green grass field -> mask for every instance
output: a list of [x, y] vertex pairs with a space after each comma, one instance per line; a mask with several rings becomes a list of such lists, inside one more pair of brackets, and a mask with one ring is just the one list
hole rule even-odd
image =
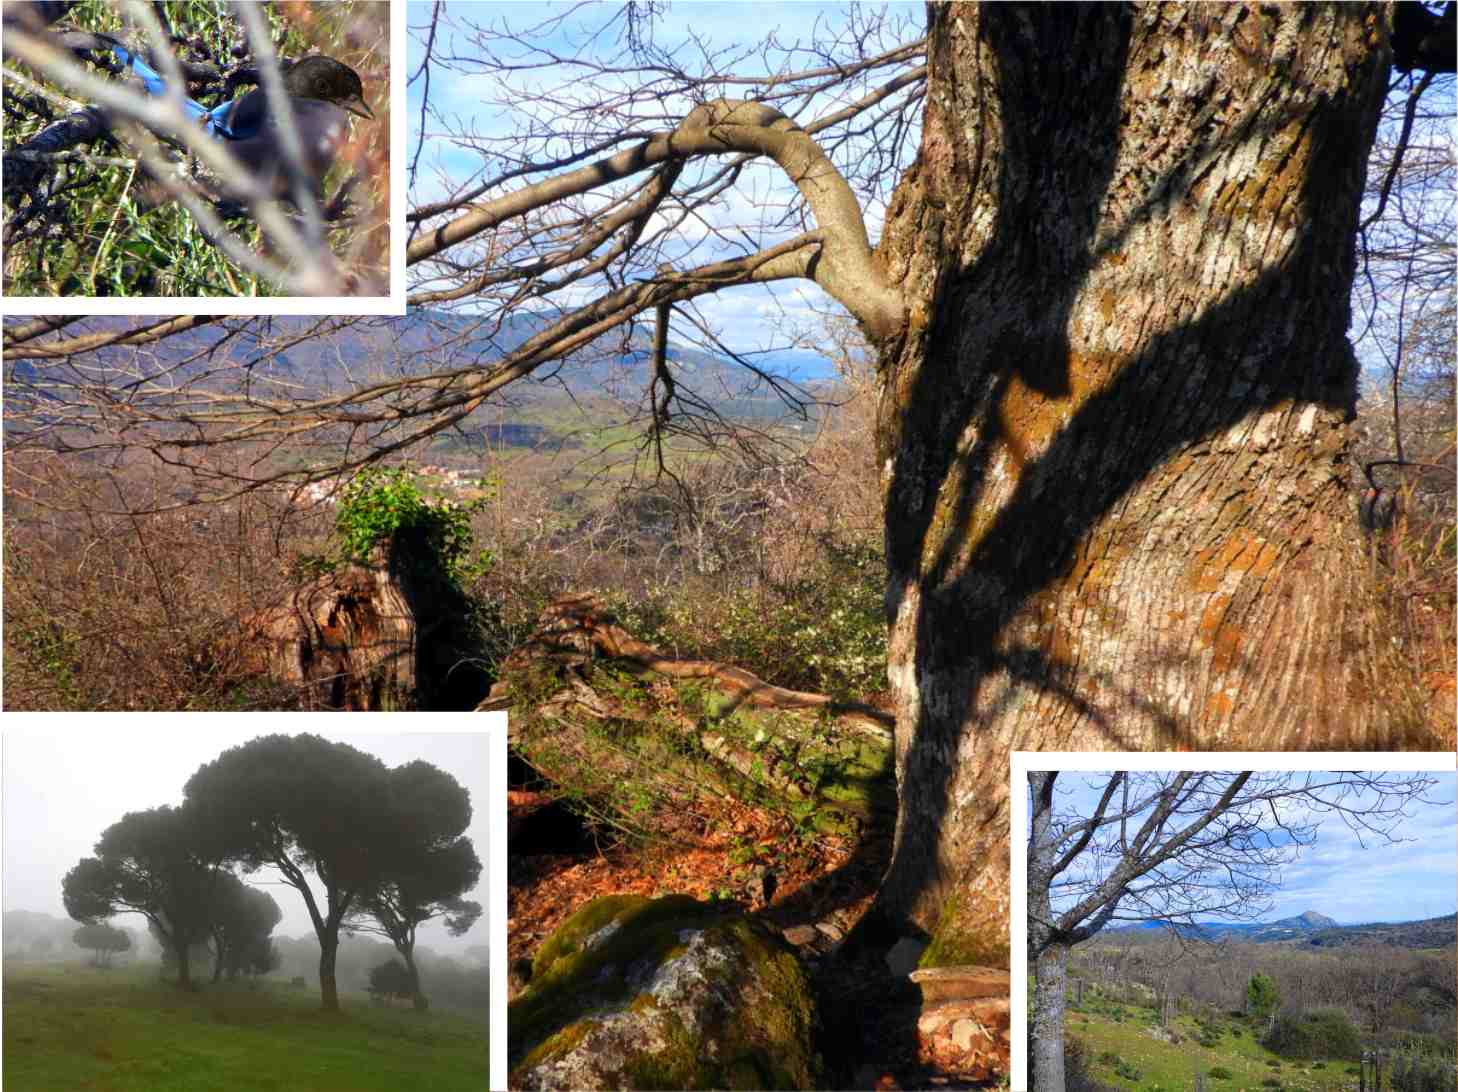
[[326, 1092], [394, 1092], [411, 1087], [439, 1092], [480, 1092], [487, 1087], [486, 1021], [435, 1009], [421, 1015], [407, 1008], [372, 1006], [366, 994], [341, 994], [341, 1014], [322, 1014], [317, 990], [294, 990], [279, 982], [221, 984], [190, 994], [158, 981], [155, 966], [101, 970], [82, 965], [10, 966], [4, 972], [3, 1084], [7, 1092], [93, 1092], [253, 1092], [259, 1090]]
[[[1206, 1074], [1205, 1087], [1210, 1092], [1264, 1092], [1278, 1088], [1293, 1092], [1337, 1092], [1358, 1087], [1354, 1062], [1336, 1060], [1296, 1061], [1284, 1059], [1262, 1046], [1248, 1028], [1228, 1019], [1222, 1022], [1225, 1029], [1216, 1046], [1208, 1049], [1195, 1040], [1199, 1032], [1192, 1017], [1175, 1017], [1172, 1029], [1183, 1040], [1177, 1044], [1154, 1038], [1149, 1031], [1157, 1023], [1155, 1010], [1134, 1005], [1094, 1005], [1102, 1011], [1067, 1012], [1066, 1035], [1085, 1042], [1092, 1077], [1111, 1087], [1149, 1092], [1183, 1092], [1193, 1087], [1196, 1072]], [[1229, 1078], [1215, 1079], [1208, 1074], [1218, 1066], [1230, 1072]], [[1115, 1054], [1124, 1065], [1123, 1074], [1111, 1062], [1098, 1059]], [[1115, 1011], [1123, 1017], [1115, 1021]], [[1127, 1075], [1137, 1071], [1137, 1079]]]

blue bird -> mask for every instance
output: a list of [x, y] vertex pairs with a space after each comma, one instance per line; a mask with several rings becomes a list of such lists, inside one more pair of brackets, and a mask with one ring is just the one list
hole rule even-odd
[[[279, 62], [285, 91], [290, 97], [295, 123], [304, 148], [306, 170], [318, 188], [348, 136], [348, 113], [373, 121], [374, 114], [364, 100], [362, 81], [352, 68], [327, 56], [310, 56], [294, 61]], [[184, 113], [217, 139], [276, 197], [289, 196], [289, 177], [284, 164], [276, 119], [272, 116], [264, 89], [256, 88], [237, 98], [210, 109], [187, 97], [183, 102]], [[138, 56], [120, 44], [111, 43], [111, 49], [151, 95], [160, 96], [166, 94], [166, 80]]]

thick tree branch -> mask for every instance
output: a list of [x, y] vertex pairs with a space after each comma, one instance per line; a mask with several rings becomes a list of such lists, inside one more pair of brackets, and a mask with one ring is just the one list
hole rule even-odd
[[658, 135], [640, 145], [587, 166], [535, 184], [486, 203], [416, 239], [406, 251], [409, 265], [424, 260], [509, 219], [593, 190], [659, 164], [701, 156], [738, 152], [764, 155], [776, 161], [812, 208], [823, 244], [820, 260], [803, 271], [851, 312], [875, 338], [889, 338], [900, 328], [904, 311], [900, 293], [890, 285], [874, 263], [860, 205], [847, 182], [812, 137], [780, 111], [758, 102], [718, 100], [696, 107], [673, 132]]

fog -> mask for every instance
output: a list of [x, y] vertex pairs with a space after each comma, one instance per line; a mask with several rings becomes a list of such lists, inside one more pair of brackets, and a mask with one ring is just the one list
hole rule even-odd
[[[68, 922], [67, 935], [78, 926], [68, 920], [61, 898], [62, 877], [82, 858], [91, 856], [102, 831], [128, 812], [182, 803], [184, 782], [202, 765], [228, 749], [264, 735], [312, 733], [374, 755], [391, 768], [420, 758], [451, 775], [470, 792], [474, 816], [467, 831], [484, 866], [488, 862], [489, 748], [502, 743], [479, 727], [498, 718], [393, 715], [363, 718], [392, 728], [325, 729], [318, 723], [341, 724], [335, 717], [101, 714], [93, 716], [28, 716], [22, 728], [10, 717], [0, 742], [0, 901], [5, 912], [23, 910], [52, 915]], [[488, 943], [493, 907], [487, 893], [489, 867], [483, 867], [481, 881], [462, 897], [480, 902], [487, 910], [467, 934], [454, 939], [437, 919], [420, 925], [416, 946], [465, 960], [467, 949]], [[274, 938], [315, 938], [303, 897], [269, 866], [242, 879], [271, 893], [283, 913]], [[146, 938], [146, 919], [136, 914], [122, 914], [111, 923]], [[433, 727], [401, 731], [402, 722], [419, 720]], [[156, 958], [156, 948], [144, 938], [142, 957]], [[441, 730], [445, 724], [474, 726], [470, 731]], [[371, 936], [358, 939], [378, 943], [393, 952], [387, 940]], [[314, 894], [323, 907], [323, 889], [314, 882]]]

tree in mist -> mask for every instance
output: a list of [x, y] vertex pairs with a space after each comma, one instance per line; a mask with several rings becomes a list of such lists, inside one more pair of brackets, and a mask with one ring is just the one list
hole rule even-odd
[[[430, 872], [417, 876], [411, 869], [436, 867], [438, 873], [460, 860], [450, 855], [451, 836], [442, 836], [463, 810], [469, 822], [469, 803], [464, 791], [452, 792], [453, 779], [425, 763], [412, 763], [392, 772], [377, 758], [348, 745], [302, 734], [265, 736], [230, 749], [200, 768], [185, 785], [186, 799], [248, 871], [272, 864], [303, 898], [320, 945], [319, 976], [323, 1009], [339, 1011], [336, 966], [341, 926], [370, 899], [389, 913], [399, 912], [402, 932], [413, 943], [415, 915], [429, 909], [431, 900], [443, 897]], [[322, 906], [309, 883], [311, 873], [325, 890]], [[437, 866], [427, 863], [435, 850], [444, 854]], [[472, 859], [469, 840], [461, 839]]]
[[1099, 787], [1097, 802], [1088, 808], [1059, 807], [1055, 798], [1058, 771], [1029, 772], [1031, 804], [1027, 875], [1027, 953], [1035, 979], [1031, 1034], [1031, 1081], [1037, 1092], [1064, 1092], [1064, 1021], [1069, 951], [1114, 921], [1159, 921], [1175, 929], [1194, 930], [1197, 915], [1253, 920], [1268, 911], [1281, 866], [1316, 840], [1318, 815], [1335, 815], [1360, 834], [1398, 842], [1395, 832], [1412, 804], [1433, 802], [1427, 797], [1436, 780], [1421, 774], [1333, 772], [1118, 772], [1086, 776]]
[[190, 946], [207, 938], [209, 926], [209, 909], [224, 857], [217, 844], [202, 837], [192, 815], [184, 809], [164, 806], [140, 812], [131, 812], [105, 830], [94, 848], [95, 857], [82, 859], [63, 879], [63, 901], [68, 915], [87, 925], [126, 911], [142, 914], [176, 959], [180, 987], [193, 989], [189, 959]]
[[217, 982], [225, 970], [231, 979], [270, 961], [272, 931], [282, 917], [282, 911], [269, 893], [248, 885], [231, 873], [225, 875], [215, 890], [209, 914], [209, 927], [214, 957], [213, 982]]
[[[1007, 962], [1008, 757], [1012, 750], [1446, 748], [1394, 718], [1364, 656], [1364, 601], [1372, 590], [1348, 476], [1359, 365], [1347, 335], [1365, 169], [1394, 70], [1454, 71], [1435, 14], [1413, 0], [1393, 4], [928, 5], [923, 26], [861, 9], [804, 52], [654, 45], [654, 4], [630, 5], [614, 18], [620, 56], [551, 52], [564, 15], [520, 31], [479, 27], [448, 59], [434, 56], [436, 8], [417, 80], [445, 62], [498, 91], [507, 133], [459, 133], [481, 160], [408, 213], [413, 305], [470, 308], [488, 345], [450, 333], [459, 354], [410, 354], [389, 372], [320, 394], [274, 364], [287, 341], [252, 355], [232, 389], [208, 366], [194, 388], [142, 353], [117, 366], [77, 367], [77, 353], [197, 331], [205, 318], [153, 319], [122, 329], [66, 333], [67, 319], [38, 319], [6, 327], [7, 363], [33, 397], [35, 436], [68, 451], [139, 448], [230, 492], [256, 452], [314, 437], [330, 468], [267, 467], [258, 478], [307, 477], [390, 455], [458, 426], [511, 385], [653, 324], [655, 349], [642, 402], [650, 439], [706, 433], [705, 401], [667, 362], [668, 327], [726, 352], [693, 301], [749, 283], [811, 281], [856, 320], [875, 353], [899, 811], [893, 855], [872, 915], [902, 932], [936, 932], [959, 962]], [[770, 206], [743, 192], [766, 164], [794, 190]], [[541, 320], [526, 338], [489, 341], [491, 330], [529, 309]], [[424, 86], [423, 130], [451, 124]], [[873, 248], [866, 223], [885, 223]]]
[[418, 925], [440, 916], [452, 936], [461, 936], [470, 929], [482, 914], [482, 904], [459, 897], [476, 886], [483, 868], [470, 839], [463, 835], [471, 820], [472, 810], [468, 792], [457, 780], [425, 761], [415, 761], [388, 772], [388, 801], [393, 810], [397, 852], [386, 868], [378, 885], [359, 900], [357, 912], [344, 923], [347, 930], [386, 936], [404, 959], [415, 1009], [421, 1012], [428, 1007], [414, 953]]
[[417, 996], [414, 977], [400, 960], [392, 959], [373, 967], [369, 974], [369, 989], [371, 993], [383, 998]]
[[110, 966], [112, 953], [128, 951], [132, 946], [131, 939], [125, 931], [102, 922], [83, 925], [72, 934], [72, 940], [79, 947], [93, 951], [92, 966]]

